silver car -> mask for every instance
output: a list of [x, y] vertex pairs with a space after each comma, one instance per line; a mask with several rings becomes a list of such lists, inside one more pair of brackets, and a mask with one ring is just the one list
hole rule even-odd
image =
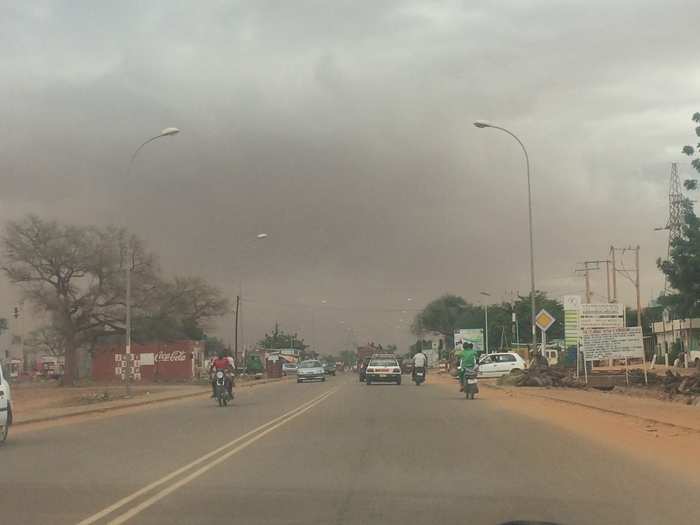
[[317, 360], [307, 360], [300, 363], [297, 368], [297, 383], [300, 383], [304, 381], [309, 381], [316, 380], [325, 381], [325, 371], [321, 362]]

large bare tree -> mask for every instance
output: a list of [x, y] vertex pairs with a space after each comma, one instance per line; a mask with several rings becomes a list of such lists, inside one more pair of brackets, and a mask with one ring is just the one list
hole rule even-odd
[[[77, 350], [82, 347], [92, 348], [99, 336], [125, 333], [125, 264], [132, 266], [132, 304], [136, 326], [149, 326], [155, 338], [171, 338], [191, 336], [183, 326], [193, 326], [200, 329], [207, 319], [225, 313], [229, 305], [219, 290], [196, 278], [177, 278], [167, 282], [161, 279], [155, 256], [145, 250], [144, 244], [121, 228], [65, 225], [30, 215], [20, 220], [8, 222], [2, 239], [3, 269], [10, 280], [22, 288], [24, 296], [40, 311], [48, 315], [53, 335], [63, 342], [65, 359], [64, 383], [73, 384], [77, 378]], [[130, 243], [130, 260], [126, 261], [127, 243]], [[150, 337], [146, 329], [141, 339]]]

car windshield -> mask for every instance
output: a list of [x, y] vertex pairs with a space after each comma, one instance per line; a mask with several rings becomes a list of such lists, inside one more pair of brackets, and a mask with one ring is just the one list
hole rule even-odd
[[389, 359], [374, 359], [370, 361], [369, 366], [376, 367], [383, 367], [398, 366], [398, 365], [397, 361]]
[[0, 418], [16, 425], [0, 430], [0, 524], [61, 524], [292, 523], [519, 523], [691, 525], [700, 492], [700, 0], [149, 0], [0, 0], [0, 360], [4, 373]]

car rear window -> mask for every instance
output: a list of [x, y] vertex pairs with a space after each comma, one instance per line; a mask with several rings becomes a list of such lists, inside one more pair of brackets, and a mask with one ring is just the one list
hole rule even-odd
[[321, 367], [321, 366], [320, 362], [316, 361], [305, 361], [307, 362], [303, 362], [298, 366], [301, 368], [310, 368]]
[[382, 367], [389, 367], [391, 366], [398, 367], [398, 363], [394, 360], [388, 359], [378, 359], [370, 361], [369, 366]]
[[505, 355], [501, 355], [499, 360], [502, 362], [515, 362], [516, 360], [515, 356], [507, 354], [503, 354]]

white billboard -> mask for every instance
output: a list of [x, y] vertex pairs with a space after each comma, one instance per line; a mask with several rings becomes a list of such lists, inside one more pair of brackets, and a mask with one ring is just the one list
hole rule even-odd
[[624, 327], [624, 305], [617, 303], [589, 304], [584, 303], [580, 305], [579, 314], [579, 329], [594, 328], [603, 328]]
[[644, 358], [643, 336], [641, 327], [615, 327], [612, 328], [582, 329], [582, 344], [581, 349], [583, 352], [586, 360], [596, 360], [634, 358]]

